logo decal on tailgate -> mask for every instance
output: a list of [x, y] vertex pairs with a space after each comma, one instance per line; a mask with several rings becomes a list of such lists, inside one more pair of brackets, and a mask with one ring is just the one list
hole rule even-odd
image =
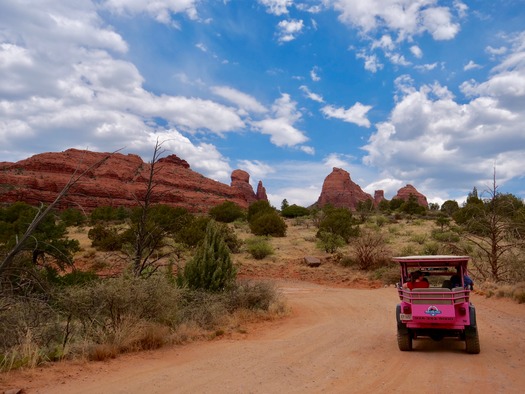
[[425, 312], [425, 314], [428, 314], [432, 316], [433, 317], [442, 313], [436, 306], [429, 306], [429, 307]]

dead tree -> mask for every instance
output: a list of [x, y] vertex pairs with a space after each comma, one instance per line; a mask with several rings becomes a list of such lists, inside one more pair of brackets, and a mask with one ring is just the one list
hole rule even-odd
[[[473, 262], [483, 279], [490, 279], [498, 282], [512, 279], [512, 267], [508, 264], [511, 257], [512, 252], [525, 244], [520, 234], [523, 234], [523, 224], [517, 223], [509, 216], [509, 212], [515, 212], [515, 207], [506, 205], [512, 205], [512, 200], [507, 198], [498, 191], [499, 187], [496, 182], [496, 172], [494, 168], [493, 181], [489, 189], [485, 191], [491, 197], [485, 201], [485, 206], [481, 215], [472, 217], [467, 224], [467, 232], [465, 236], [470, 242], [476, 246], [480, 259], [479, 261], [474, 260]], [[477, 231], [469, 231], [469, 228], [475, 228]]]
[[135, 199], [139, 207], [139, 217], [134, 227], [135, 237], [134, 247], [132, 252], [133, 270], [133, 274], [137, 277], [142, 276], [146, 273], [150, 275], [158, 269], [157, 263], [170, 253], [163, 252], [165, 232], [158, 228], [155, 223], [151, 220], [151, 208], [157, 195], [155, 193], [156, 184], [155, 179], [158, 174], [161, 170], [159, 166], [159, 160], [166, 150], [162, 149], [162, 144], [157, 138], [149, 168], [148, 177], [146, 185], [146, 189], [142, 198], [135, 196]]

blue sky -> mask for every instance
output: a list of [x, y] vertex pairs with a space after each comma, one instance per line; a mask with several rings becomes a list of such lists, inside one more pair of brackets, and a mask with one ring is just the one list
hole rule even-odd
[[34, 154], [75, 148], [106, 152], [119, 149], [150, 159], [156, 139], [163, 141], [163, 148], [188, 161], [193, 170], [229, 185], [233, 169], [248, 170], [253, 187], [262, 179], [272, 204], [279, 207], [283, 199], [306, 207], [318, 199], [324, 178], [336, 167], [345, 169], [367, 193], [381, 188], [390, 200], [401, 186], [411, 183], [432, 202], [441, 203], [450, 198], [461, 202], [474, 185], [481, 193], [489, 187], [495, 167], [500, 190], [525, 198], [525, 2], [521, 0], [471, 0], [213, 0], [1, 0], [0, 5], [0, 161], [18, 161]]

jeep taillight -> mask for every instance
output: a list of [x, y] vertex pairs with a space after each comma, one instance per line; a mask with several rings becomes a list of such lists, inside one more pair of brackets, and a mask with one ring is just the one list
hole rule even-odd
[[465, 316], [467, 311], [466, 312], [466, 308], [464, 306], [460, 306], [458, 309], [459, 310], [459, 314], [462, 316]]
[[403, 313], [406, 314], [411, 314], [411, 305], [405, 304], [407, 305], [403, 305]]

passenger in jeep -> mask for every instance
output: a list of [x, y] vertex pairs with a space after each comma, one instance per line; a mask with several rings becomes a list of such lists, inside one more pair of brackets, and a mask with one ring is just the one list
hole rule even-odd
[[[450, 279], [451, 284], [451, 288], [461, 287], [462, 286], [461, 279], [459, 274], [454, 274]], [[473, 280], [468, 276], [469, 275], [464, 274], [464, 288], [466, 289], [473, 290], [474, 284]]]
[[424, 278], [424, 274], [419, 270], [418, 270], [411, 273], [411, 280], [405, 283], [404, 282], [404, 287], [406, 287], [411, 290], [415, 288], [428, 288], [429, 286], [429, 282]]

